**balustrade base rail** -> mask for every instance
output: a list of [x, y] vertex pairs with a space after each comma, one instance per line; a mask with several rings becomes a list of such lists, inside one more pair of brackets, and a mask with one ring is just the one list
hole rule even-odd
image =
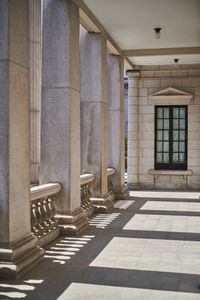
[[103, 196], [105, 197], [99, 198], [92, 197], [90, 200], [94, 208], [96, 214], [97, 213], [107, 213], [112, 207], [113, 209], [113, 204], [112, 197], [109, 193], [105, 195]]

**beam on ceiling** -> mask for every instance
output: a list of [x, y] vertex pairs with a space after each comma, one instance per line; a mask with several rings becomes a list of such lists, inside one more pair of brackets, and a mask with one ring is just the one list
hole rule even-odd
[[[104, 36], [112, 45], [116, 50], [118, 53], [118, 55], [122, 55], [122, 52], [120, 48], [110, 35], [99, 21], [87, 6], [82, 0], [73, 0], [80, 10], [80, 21], [83, 26], [89, 31], [94, 32], [101, 32]], [[87, 27], [88, 25], [88, 29]]]
[[164, 48], [146, 49], [138, 49], [126, 50], [122, 50], [123, 56], [126, 57], [146, 56], [165, 55], [173, 55], [192, 54], [200, 54], [200, 47], [184, 47], [180, 48]]
[[[75, 3], [79, 8], [80, 24], [89, 32], [102, 33], [105, 38], [106, 38], [107, 42], [107, 46], [109, 53], [122, 56], [122, 51], [120, 47], [118, 45], [113, 39], [103, 26], [91, 11], [87, 6], [82, 0], [73, 0]], [[125, 58], [126, 64], [129, 68], [134, 68], [134, 64], [127, 58]]]

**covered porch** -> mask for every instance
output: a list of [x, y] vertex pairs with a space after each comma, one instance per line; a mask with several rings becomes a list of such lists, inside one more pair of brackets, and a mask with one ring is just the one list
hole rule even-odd
[[[78, 297], [76, 290], [79, 285], [84, 288], [80, 298], [98, 297], [98, 289], [102, 286], [103, 294], [120, 295], [121, 299], [134, 293], [156, 298], [160, 286], [162, 295], [178, 299], [185, 296], [197, 297], [199, 274], [198, 267], [199, 255], [196, 250], [199, 244], [199, 230], [200, 148], [200, 76], [199, 1], [166, 1], [154, 0], [126, 1], [125, 6], [121, 1], [41, 0], [2, 0], [0, 4], [0, 24], [3, 29], [0, 33], [0, 162], [0, 277], [7, 279], [1, 286], [3, 297], [30, 297], [47, 299]], [[127, 183], [125, 181], [125, 135], [128, 139]], [[128, 89], [127, 100], [124, 91], [124, 74], [128, 75]], [[184, 25], [185, 15], [190, 19], [189, 25]], [[22, 277], [11, 284], [10, 280]], [[139, 20], [145, 21], [139, 25]]]

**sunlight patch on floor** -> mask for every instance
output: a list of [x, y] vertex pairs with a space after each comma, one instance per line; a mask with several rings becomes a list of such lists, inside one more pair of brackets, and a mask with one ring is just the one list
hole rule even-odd
[[[22, 299], [27, 297], [27, 294], [25, 293], [33, 291], [37, 286], [37, 285], [43, 283], [44, 280], [31, 279], [27, 279], [29, 280], [20, 281], [20, 283], [13, 282], [13, 283], [10, 281], [5, 283], [5, 282], [0, 283], [0, 299]], [[2, 298], [3, 296], [7, 298]], [[10, 291], [10, 290], [14, 290], [15, 291]], [[34, 286], [35, 284], [36, 286]]]
[[97, 285], [93, 284], [75, 283], [71, 283], [70, 285], [62, 294], [57, 300], [63, 300], [67, 299], [68, 300], [73, 299], [86, 300], [93, 299], [97, 300], [108, 299], [129, 300], [127, 299], [134, 300], [192, 300], [196, 300], [200, 299], [200, 295], [193, 293], [187, 293], [181, 292], [160, 290], [146, 289], [135, 288], [115, 286]]
[[44, 257], [46, 259], [51, 259], [53, 263], [57, 263], [62, 265], [66, 263], [68, 261], [82, 248], [90, 241], [94, 238], [94, 235], [83, 235], [85, 236], [77, 237], [65, 237], [61, 239], [56, 243], [46, 249]]
[[173, 211], [177, 211], [194, 212], [200, 212], [200, 203], [190, 202], [181, 202], [155, 201], [147, 201], [141, 208], [141, 210], [156, 210]]
[[123, 230], [131, 230], [152, 231], [160, 231], [173, 232], [200, 233], [200, 218], [195, 216], [196, 217], [190, 216], [168, 215], [158, 215], [140, 214], [136, 214], [135, 216], [131, 218], [129, 222], [123, 227]]
[[93, 226], [99, 229], [104, 229], [120, 215], [120, 213], [113, 213], [109, 214], [99, 214], [90, 220], [89, 223], [90, 226]]
[[143, 270], [165, 272], [171, 272], [193, 274], [200, 274], [200, 242], [193, 241], [177, 240], [148, 239], [136, 238], [128, 238], [114, 237], [103, 250], [92, 262], [90, 266], [98, 267], [117, 268], [132, 270]]
[[136, 201], [128, 200], [121, 200], [117, 201], [114, 205], [114, 208], [122, 209], [125, 210], [126, 209]]
[[191, 199], [199, 199], [200, 195], [200, 192], [184, 191], [130, 191], [130, 196], [142, 198], [174, 198]]

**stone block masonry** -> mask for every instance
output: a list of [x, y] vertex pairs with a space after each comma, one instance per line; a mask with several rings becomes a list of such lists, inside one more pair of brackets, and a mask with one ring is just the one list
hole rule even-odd
[[[128, 184], [129, 188], [160, 189], [200, 189], [200, 183], [200, 129], [200, 65], [162, 65], [158, 66], [138, 66], [137, 79], [133, 75], [136, 71], [128, 72], [129, 81], [128, 100], [128, 154]], [[163, 90], [168, 87], [172, 87], [185, 92], [189, 93], [193, 95], [192, 101], [188, 105], [188, 138], [187, 169], [192, 171], [185, 175], [180, 173], [175, 175], [171, 169], [170, 174], [150, 174], [150, 170], [154, 170], [155, 142], [155, 115], [155, 104], [148, 98], [154, 93]]]

